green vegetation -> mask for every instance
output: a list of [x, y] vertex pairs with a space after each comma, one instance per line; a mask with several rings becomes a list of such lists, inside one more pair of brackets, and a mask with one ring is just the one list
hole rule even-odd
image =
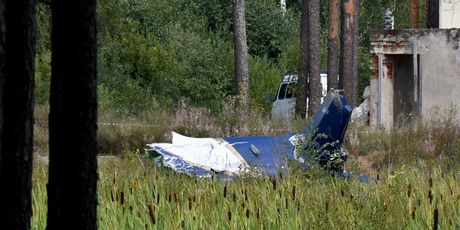
[[[283, 17], [275, 0], [248, 0], [247, 16], [250, 57], [250, 70], [251, 110], [245, 122], [234, 109], [233, 86], [233, 59], [231, 25], [231, 2], [212, 0], [197, 1], [177, 0], [100, 0], [98, 4], [99, 42], [99, 140], [100, 153], [120, 156], [121, 160], [100, 163], [98, 216], [100, 229], [175, 229], [179, 228], [194, 229], [210, 228], [221, 229], [306, 229], [355, 229], [432, 228], [436, 221], [442, 229], [460, 228], [460, 186], [458, 173], [460, 156], [460, 129], [455, 109], [441, 112], [428, 121], [413, 122], [403, 129], [391, 132], [373, 131], [352, 125], [347, 132], [345, 147], [351, 154], [346, 166], [347, 171], [362, 172], [377, 179], [377, 183], [364, 183], [336, 178], [316, 169], [301, 171], [293, 167], [289, 176], [273, 181], [268, 178], [242, 178], [231, 181], [191, 178], [157, 166], [149, 159], [138, 159], [147, 143], [169, 141], [171, 129], [195, 137], [219, 137], [235, 135], [266, 135], [301, 129], [306, 124], [303, 120], [283, 121], [272, 120], [267, 116], [270, 106], [265, 100], [265, 95], [274, 93], [283, 73], [297, 71], [299, 55], [299, 0], [288, 1], [288, 13]], [[40, 156], [48, 153], [48, 106], [50, 71], [50, 15], [48, 6], [40, 3], [36, 75], [36, 97], [35, 152]], [[359, 76], [361, 90], [368, 84], [370, 59], [368, 36], [370, 30], [382, 27], [384, 9], [390, 5], [396, 6], [396, 26], [403, 29], [407, 23], [405, 12], [405, 1], [361, 1], [360, 21]], [[46, 197], [47, 167], [36, 159], [33, 177], [33, 229], [44, 229], [46, 225]], [[326, 2], [322, 0], [322, 67], [325, 68], [327, 19]]]
[[[192, 105], [210, 109], [215, 113], [220, 113], [223, 105], [234, 94], [231, 1], [220, 1], [154, 0], [150, 1], [134, 0], [100, 0], [98, 4], [98, 49], [99, 97], [100, 111], [125, 116], [136, 115], [152, 109], [158, 109], [157, 105], [164, 109], [173, 109], [183, 100]], [[299, 48], [300, 0], [288, 1], [288, 11], [284, 17], [276, 0], [247, 0], [247, 24], [248, 44], [250, 55], [250, 92], [252, 101], [266, 112], [271, 108], [265, 99], [266, 95], [275, 93], [279, 80], [284, 73], [297, 71], [299, 60]], [[382, 28], [384, 8], [395, 5], [397, 28], [404, 28], [407, 23], [404, 7], [405, 1], [376, 1], [361, 1], [360, 22], [360, 47], [359, 64], [360, 91], [367, 85], [370, 74], [370, 61], [368, 36], [371, 29]], [[50, 11], [48, 5], [39, 4], [38, 19], [38, 38], [36, 76], [36, 100], [39, 105], [46, 105], [49, 97], [50, 65], [51, 56], [50, 47]], [[322, 69], [326, 68], [327, 46], [327, 0], [321, 0], [322, 43], [321, 47]]]
[[[379, 174], [377, 183], [365, 183], [326, 176], [315, 170], [304, 172], [293, 170], [289, 177], [274, 181], [267, 178], [248, 178], [224, 182], [211, 179], [198, 179], [176, 174], [166, 169], [158, 168], [149, 160], [144, 160], [142, 165], [135, 156], [122, 160], [102, 164], [100, 168], [98, 220], [100, 229], [202, 229], [203, 227], [217, 229], [316, 229], [320, 228], [329, 229], [388, 229], [411, 228], [424, 229], [431, 228], [436, 222], [441, 229], [454, 229], [460, 227], [460, 190], [459, 175], [436, 167], [432, 169], [411, 167], [399, 168], [392, 172]], [[36, 164], [34, 174], [33, 197], [34, 214], [32, 223], [33, 229], [44, 229], [46, 222], [46, 167]]]
[[[220, 181], [212, 178], [198, 179], [175, 173], [169, 169], [157, 167], [152, 160], [143, 158], [143, 142], [164, 141], [170, 129], [179, 130], [183, 133], [194, 136], [224, 136], [229, 132], [240, 133], [235, 115], [224, 108], [226, 118], [214, 117], [211, 111], [185, 105], [172, 117], [159, 113], [146, 115], [158, 119], [149, 121], [158, 127], [140, 126], [141, 120], [125, 120], [133, 126], [102, 126], [100, 137], [112, 140], [100, 143], [104, 148], [123, 153], [122, 157], [112, 161], [101, 161], [99, 169], [99, 203], [98, 210], [99, 228], [104, 229], [174, 229], [178, 228], [197, 229], [208, 227], [222, 229], [260, 228], [274, 229], [335, 228], [354, 229], [358, 228], [373, 229], [413, 228], [424, 229], [433, 227], [436, 221], [440, 229], [454, 229], [460, 227], [459, 209], [460, 201], [460, 178], [458, 161], [460, 156], [460, 129], [455, 109], [441, 111], [429, 121], [414, 122], [412, 126], [394, 132], [370, 131], [362, 127], [351, 126], [347, 133], [346, 148], [351, 153], [345, 169], [354, 172], [363, 172], [375, 178], [376, 182], [365, 183], [354, 180], [346, 180], [331, 176], [315, 167], [303, 172], [293, 164], [287, 177], [274, 181], [267, 178], [242, 178], [229, 181]], [[33, 203], [34, 213], [32, 224], [34, 229], [43, 229], [46, 224], [46, 197], [47, 167], [39, 161], [35, 161], [33, 185]], [[267, 134], [281, 132], [280, 128], [285, 127], [295, 130], [305, 125], [304, 121], [295, 121], [290, 124], [281, 124], [255, 116], [250, 118], [251, 129], [249, 134]], [[367, 166], [362, 158], [369, 160]], [[142, 120], [146, 124], [149, 120]]]

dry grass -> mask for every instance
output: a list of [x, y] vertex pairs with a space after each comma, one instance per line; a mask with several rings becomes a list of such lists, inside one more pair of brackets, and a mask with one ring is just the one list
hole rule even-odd
[[[221, 137], [237, 135], [271, 135], [300, 130], [304, 128], [307, 122], [300, 119], [289, 120], [275, 120], [263, 115], [261, 108], [253, 107], [243, 121], [240, 114], [235, 111], [234, 104], [230, 101], [223, 109], [221, 114], [215, 114], [207, 109], [194, 107], [183, 103], [174, 111], [170, 111], [159, 109], [145, 112], [132, 117], [118, 116], [108, 113], [100, 114], [98, 135], [100, 152], [103, 155], [115, 155], [122, 156], [134, 152], [142, 152], [146, 144], [157, 142], [171, 142], [171, 131], [194, 137]], [[351, 124], [346, 134], [345, 147], [350, 153], [347, 170], [375, 175], [375, 170], [389, 169], [410, 163], [422, 161], [427, 165], [439, 165], [446, 168], [452, 168], [460, 158], [460, 127], [455, 107], [435, 112], [428, 121], [416, 121], [400, 129], [389, 132], [381, 130], [372, 130]], [[48, 151], [47, 107], [39, 106], [36, 110], [35, 143], [36, 153], [46, 155]]]

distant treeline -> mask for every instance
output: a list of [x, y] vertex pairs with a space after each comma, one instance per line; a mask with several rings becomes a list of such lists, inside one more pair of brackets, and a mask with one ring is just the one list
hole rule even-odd
[[[181, 0], [99, 0], [98, 5], [98, 47], [99, 101], [101, 110], [130, 114], [140, 112], [159, 105], [165, 108], [173, 108], [181, 99], [195, 106], [205, 106], [218, 113], [227, 99], [233, 95], [234, 81], [232, 35], [232, 1], [208, 0], [197, 1]], [[246, 5], [247, 30], [250, 59], [249, 66], [251, 102], [268, 110], [270, 106], [265, 99], [268, 94], [274, 94], [282, 75], [287, 72], [297, 72], [299, 60], [299, 44], [300, 0], [287, 1], [287, 11], [284, 15], [277, 0], [248, 0]], [[366, 86], [370, 75], [369, 30], [383, 27], [385, 9], [389, 7], [395, 11], [397, 27], [404, 28], [407, 24], [407, 1], [383, 0], [360, 1], [360, 28], [359, 69], [360, 91]], [[38, 14], [38, 33], [36, 76], [36, 101], [40, 104], [47, 104], [51, 71], [50, 32], [50, 7], [40, 3]], [[326, 68], [327, 42], [327, 0], [321, 0], [322, 45], [321, 50], [322, 68]]]

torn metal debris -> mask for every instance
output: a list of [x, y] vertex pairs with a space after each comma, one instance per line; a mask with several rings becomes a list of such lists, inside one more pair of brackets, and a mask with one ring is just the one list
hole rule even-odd
[[306, 129], [298, 133], [290, 133], [272, 136], [244, 136], [220, 138], [197, 138], [187, 137], [173, 132], [172, 143], [159, 143], [149, 144], [147, 150], [151, 152], [161, 164], [179, 173], [185, 173], [192, 176], [205, 177], [218, 174], [228, 176], [236, 176], [247, 174], [267, 175], [272, 177], [289, 172], [287, 162], [290, 160], [298, 162], [303, 168], [307, 168], [311, 163], [318, 163], [328, 169], [344, 175], [343, 165], [347, 158], [347, 153], [340, 148], [350, 119], [351, 109], [344, 97], [337, 91], [331, 91]]

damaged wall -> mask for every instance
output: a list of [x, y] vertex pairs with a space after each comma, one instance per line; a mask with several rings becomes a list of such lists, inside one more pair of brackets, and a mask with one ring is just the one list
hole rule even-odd
[[443, 30], [437, 33], [430, 33], [418, 39], [418, 49], [421, 54], [421, 62], [423, 79], [422, 96], [422, 101], [423, 113], [427, 114], [429, 110], [436, 106], [446, 107], [452, 103], [460, 108], [460, 29], [453, 29], [451, 30]]
[[383, 126], [389, 129], [404, 122], [413, 115], [420, 114], [425, 117], [430, 114], [432, 109], [436, 107], [447, 107], [452, 105], [460, 106], [460, 29], [427, 29], [423, 30], [381, 30], [373, 32], [371, 36], [372, 54], [372, 68], [370, 102], [370, 123], [372, 127]]

